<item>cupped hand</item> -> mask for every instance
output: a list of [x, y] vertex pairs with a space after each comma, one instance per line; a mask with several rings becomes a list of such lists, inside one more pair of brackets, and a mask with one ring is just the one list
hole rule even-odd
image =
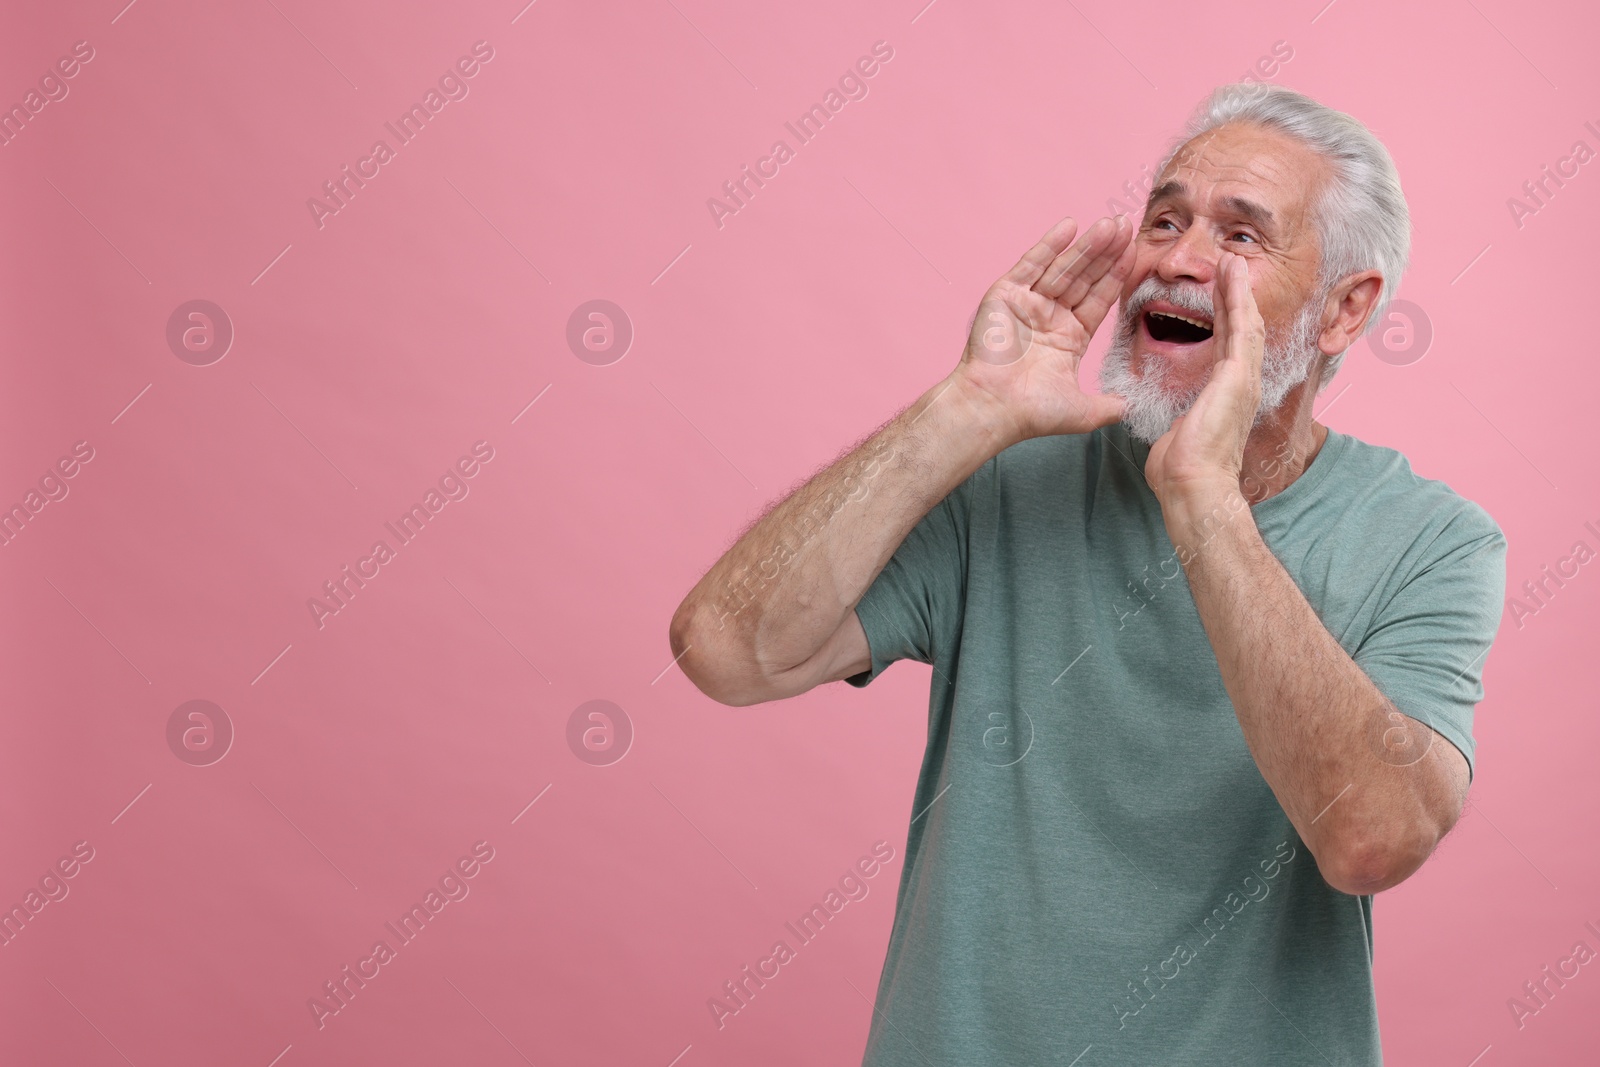
[[1250, 287], [1248, 266], [1243, 257], [1225, 251], [1220, 258], [1215, 283], [1213, 328], [1215, 360], [1209, 379], [1192, 405], [1151, 448], [1145, 467], [1146, 480], [1163, 504], [1186, 494], [1237, 491], [1245, 448], [1260, 401], [1265, 328]]
[[986, 401], [994, 419], [1003, 422], [1002, 435], [1013, 441], [1047, 435], [1085, 432], [1120, 420], [1125, 402], [1118, 396], [1083, 391], [1078, 382], [1079, 365], [1096, 329], [1117, 299], [1134, 261], [1133, 225], [1124, 215], [1098, 220], [1074, 243], [1077, 225], [1070, 216], [1058, 223], [987, 291], [979, 306], [956, 377]]

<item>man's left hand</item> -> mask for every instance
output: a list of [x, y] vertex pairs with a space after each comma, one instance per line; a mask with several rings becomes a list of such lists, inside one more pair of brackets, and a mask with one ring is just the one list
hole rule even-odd
[[1175, 504], [1211, 500], [1238, 489], [1245, 447], [1260, 401], [1265, 328], [1250, 288], [1248, 266], [1243, 257], [1224, 251], [1219, 262], [1214, 292], [1213, 347], [1216, 357], [1210, 378], [1187, 413], [1176, 418], [1168, 431], [1153, 444], [1145, 466], [1146, 479], [1165, 509]]

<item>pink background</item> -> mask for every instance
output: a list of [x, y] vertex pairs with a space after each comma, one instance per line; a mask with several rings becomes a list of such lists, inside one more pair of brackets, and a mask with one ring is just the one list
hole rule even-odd
[[[1594, 12], [1586, 5], [1313, 3], [1081, 4], [636, 2], [248, 3], [94, 0], [12, 17], [0, 42], [0, 101], [17, 102], [80, 39], [95, 55], [1, 152], [5, 338], [0, 503], [10, 508], [79, 440], [95, 455], [0, 553], [6, 738], [0, 782], [0, 905], [12, 906], [79, 840], [95, 855], [0, 953], [0, 1062], [98, 1064], [807, 1064], [859, 1062], [887, 937], [926, 714], [928, 668], [904, 663], [866, 692], [836, 685], [781, 704], [734, 711], [711, 702], [670, 665], [666, 623], [683, 594], [757, 511], [947, 373], [982, 290], [1063, 213], [1091, 220], [1157, 157], [1196, 100], [1288, 43], [1271, 77], [1364, 119], [1394, 152], [1415, 218], [1414, 262], [1399, 291], [1432, 324], [1432, 345], [1381, 360], [1364, 340], [1324, 399], [1332, 427], [1397, 449], [1489, 510], [1507, 531], [1514, 588], [1600, 527], [1592, 429], [1598, 164], [1589, 163], [1519, 226], [1506, 201], [1600, 126]], [[1509, 615], [1488, 662], [1473, 805], [1436, 859], [1376, 904], [1378, 991], [1386, 1052], [1394, 1064], [1557, 1064], [1593, 1058], [1600, 977], [1590, 965], [1519, 1031], [1505, 1003], [1600, 924], [1594, 765], [1600, 565], [1587, 565], [1519, 628]], [[719, 1031], [705, 1004], [880, 839], [897, 857], [798, 959]], [[319, 1029], [307, 1004], [479, 840], [495, 855], [420, 935]], [[321, 630], [306, 605], [479, 440], [495, 458]], [[455, 100], [320, 229], [306, 205], [480, 39], [494, 51]], [[194, 367], [168, 349], [167, 318], [193, 298], [220, 305], [237, 334], [221, 361]], [[620, 361], [594, 366], [567, 347], [567, 318], [592, 298], [623, 307], [637, 335]], [[194, 698], [219, 704], [237, 734], [220, 762], [189, 766], [167, 745], [168, 718]], [[596, 767], [568, 748], [568, 717], [595, 698], [616, 702], [635, 730], [625, 759]], [[880, 39], [895, 52], [816, 140], [801, 146], [784, 129]], [[705, 202], [781, 137], [796, 156], [720, 229]]]

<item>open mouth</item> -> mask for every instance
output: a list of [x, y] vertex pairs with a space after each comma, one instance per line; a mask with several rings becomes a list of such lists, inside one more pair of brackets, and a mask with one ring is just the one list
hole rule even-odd
[[1145, 328], [1151, 338], [1159, 342], [1178, 344], [1195, 344], [1210, 338], [1213, 332], [1211, 324], [1200, 319], [1162, 311], [1147, 311], [1142, 316]]

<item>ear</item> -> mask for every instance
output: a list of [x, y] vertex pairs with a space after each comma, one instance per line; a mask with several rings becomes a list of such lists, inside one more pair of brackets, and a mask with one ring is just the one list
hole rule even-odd
[[1326, 298], [1323, 314], [1325, 324], [1318, 340], [1318, 346], [1323, 353], [1331, 356], [1344, 352], [1360, 337], [1369, 317], [1376, 309], [1376, 305], [1382, 286], [1382, 276], [1376, 269], [1348, 275], [1338, 283]]

